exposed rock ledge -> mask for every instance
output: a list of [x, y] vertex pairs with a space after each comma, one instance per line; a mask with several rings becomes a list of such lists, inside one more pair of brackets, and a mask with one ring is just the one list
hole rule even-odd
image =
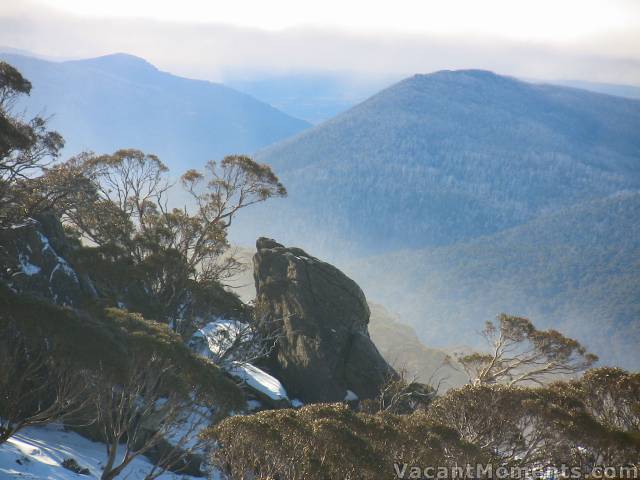
[[333, 266], [309, 255], [299, 248], [287, 248], [271, 239], [261, 238], [257, 240], [257, 252], [254, 257], [254, 277], [257, 291], [256, 306], [271, 326], [282, 325], [283, 334], [274, 355], [278, 377], [283, 381], [289, 393], [307, 402], [331, 402], [344, 400], [347, 391], [352, 391], [361, 399], [375, 397], [385, 380], [395, 373], [382, 357], [371, 340], [367, 328], [370, 313], [364, 294], [357, 284]]

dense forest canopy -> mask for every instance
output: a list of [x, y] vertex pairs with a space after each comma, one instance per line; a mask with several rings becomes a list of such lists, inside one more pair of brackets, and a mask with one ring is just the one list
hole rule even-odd
[[[279, 209], [271, 219], [265, 211], [250, 219], [268, 234], [320, 246], [338, 239], [354, 247], [354, 251], [382, 252], [397, 249], [445, 245], [493, 233], [526, 222], [537, 215], [640, 186], [639, 152], [640, 102], [563, 87], [533, 84], [483, 71], [465, 70], [418, 75], [397, 83], [333, 119], [260, 152], [258, 157], [274, 166], [290, 190], [289, 201], [275, 204]], [[278, 223], [278, 216], [291, 218], [302, 232], [289, 230], [286, 223]]]

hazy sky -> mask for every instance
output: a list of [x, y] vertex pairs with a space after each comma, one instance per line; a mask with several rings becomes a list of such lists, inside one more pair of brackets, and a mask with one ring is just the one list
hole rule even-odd
[[263, 0], [237, 1], [183, 0], [179, 2], [150, 0], [113, 0], [103, 1], [81, 0], [39, 0], [39, 3], [81, 15], [129, 18], [133, 17], [186, 22], [215, 22], [233, 25], [271, 30], [279, 30], [304, 26], [337, 27], [349, 30], [415, 33], [435, 33], [456, 34], [460, 33], [493, 34], [516, 39], [577, 40], [589, 36], [637, 27], [638, 1], [585, 0], [400, 0], [377, 2], [369, 0], [327, 0], [313, 2], [297, 0]]
[[138, 0], [0, 0], [0, 44], [57, 57], [83, 57], [122, 51], [145, 57], [163, 69], [200, 78], [219, 79], [230, 73], [249, 70], [274, 73], [310, 70], [352, 71], [361, 74], [394, 76], [447, 68], [484, 68], [521, 76], [554, 79], [578, 79], [640, 84], [640, 0], [396, 0], [392, 1], [338, 0], [309, 1], [297, 0], [182, 0], [178, 1]]

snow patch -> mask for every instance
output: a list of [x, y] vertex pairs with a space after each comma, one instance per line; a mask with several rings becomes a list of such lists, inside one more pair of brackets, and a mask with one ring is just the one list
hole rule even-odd
[[23, 222], [10, 225], [8, 228], [12, 230], [15, 230], [31, 226], [38, 223], [37, 221], [32, 218], [28, 218]]
[[22, 272], [23, 273], [28, 276], [32, 276], [41, 272], [41, 268], [29, 262], [28, 257], [22, 254], [19, 254], [19, 265]]
[[[65, 431], [60, 425], [48, 425], [43, 427], [28, 427], [22, 430], [0, 446], [0, 478], [74, 480], [83, 479], [95, 479], [100, 478], [102, 467], [106, 461], [106, 449], [104, 444], [91, 441], [74, 432]], [[153, 465], [143, 456], [136, 458], [123, 472], [122, 477], [131, 480], [143, 480]], [[89, 469], [90, 475], [78, 475], [62, 467], [62, 461], [71, 458], [75, 459], [80, 466]], [[158, 478], [165, 480], [195, 480], [195, 477], [165, 473]], [[216, 475], [212, 478], [220, 478]]]
[[212, 424], [212, 414], [208, 407], [197, 405], [178, 420], [178, 424], [168, 432], [165, 438], [171, 445], [179, 446], [183, 449], [195, 449], [195, 451], [202, 450], [198, 447], [199, 441], [199, 434]]
[[279, 380], [260, 369], [248, 363], [234, 362], [228, 371], [231, 375], [245, 383], [254, 389], [266, 395], [273, 400], [277, 401], [282, 400], [288, 400], [288, 396], [286, 390]]
[[225, 359], [221, 366], [232, 376], [244, 383], [254, 390], [263, 394], [275, 401], [288, 400], [287, 392], [279, 380], [257, 367], [247, 362], [233, 360], [233, 353], [229, 350], [236, 347], [238, 343], [251, 342], [252, 334], [247, 324], [239, 321], [223, 319], [218, 319], [217, 321], [208, 323], [193, 334], [189, 342], [189, 347], [199, 355], [215, 362]]
[[358, 401], [359, 399], [359, 397], [353, 391], [349, 390], [347, 390], [344, 399], [344, 401], [349, 402]]
[[243, 341], [249, 341], [251, 338], [239, 338], [249, 334], [248, 327], [245, 323], [237, 321], [224, 319], [219, 319], [215, 321], [208, 323], [193, 334], [189, 342], [190, 348], [194, 350], [197, 354], [215, 361], [223, 357], [235, 344], [238, 340]]

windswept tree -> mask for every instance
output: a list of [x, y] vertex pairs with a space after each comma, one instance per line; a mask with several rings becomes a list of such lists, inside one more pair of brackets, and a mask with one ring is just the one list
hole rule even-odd
[[500, 464], [511, 466], [520, 465], [525, 466], [547, 461], [549, 440], [557, 447], [555, 434], [553, 422], [543, 414], [546, 408], [551, 409], [551, 398], [541, 389], [537, 391], [519, 387], [510, 387], [503, 385], [467, 385], [461, 388], [452, 390], [443, 396], [435, 400], [428, 413], [429, 417], [435, 422], [453, 429], [459, 433], [463, 439], [475, 445], [481, 446], [490, 452], [492, 459]]
[[21, 96], [29, 95], [32, 87], [31, 83], [21, 75], [19, 71], [7, 63], [0, 61], [0, 227], [7, 223], [18, 221], [32, 213], [25, 211], [23, 198], [33, 194], [36, 189], [32, 180], [41, 174], [44, 168], [57, 158], [64, 144], [62, 137], [57, 132], [48, 130], [46, 120], [38, 115], [30, 120], [21, 119], [14, 111], [16, 103]]
[[68, 206], [64, 213], [66, 222], [70, 225], [86, 240], [100, 247], [112, 245], [125, 249], [138, 260], [142, 260], [147, 253], [140, 241], [147, 228], [148, 221], [161, 212], [166, 202], [166, 194], [170, 187], [165, 175], [168, 169], [157, 156], [144, 153], [138, 150], [119, 150], [112, 155], [95, 155], [91, 153], [83, 153], [66, 162], [67, 168], [79, 173], [92, 183], [93, 189], [86, 192], [87, 196]]
[[268, 165], [257, 163], [247, 156], [234, 155], [225, 157], [219, 164], [214, 161], [209, 161], [205, 166], [206, 171], [204, 175], [196, 170], [189, 170], [182, 177], [182, 183], [198, 204], [198, 213], [209, 225], [218, 225], [225, 229], [229, 227], [235, 214], [241, 209], [247, 206], [264, 201], [273, 196], [286, 196], [286, 190]]
[[[239, 263], [228, 251], [227, 231], [237, 213], [243, 208], [276, 196], [285, 196], [287, 192], [268, 166], [259, 164], [245, 156], [228, 156], [219, 163], [209, 161], [204, 174], [191, 169], [182, 176], [181, 183], [192, 198], [191, 207], [169, 209], [167, 205], [167, 193], [172, 186], [167, 179], [167, 168], [158, 157], [135, 150], [120, 150], [111, 155], [84, 154], [67, 162], [67, 168], [78, 171], [95, 186], [92, 190], [84, 189], [85, 195], [64, 209], [63, 218], [70, 231], [94, 245], [84, 251], [90, 264], [101, 263], [102, 283], [119, 300], [135, 297], [136, 306], [147, 316], [163, 319], [182, 332], [189, 326], [183, 320], [194, 315], [193, 309], [197, 303], [220, 292], [220, 283], [240, 269]], [[125, 268], [129, 274], [126, 285], [122, 284], [121, 272]], [[141, 288], [132, 287], [137, 283]]]
[[556, 375], [573, 375], [589, 368], [598, 360], [597, 356], [588, 352], [578, 341], [567, 337], [555, 330], [538, 330], [531, 321], [525, 318], [502, 314], [498, 316], [497, 323], [487, 322], [482, 334], [489, 348], [489, 353], [474, 353], [458, 356], [458, 361], [474, 384], [487, 384], [504, 383], [510, 385], [515, 385], [528, 382], [540, 384]]

